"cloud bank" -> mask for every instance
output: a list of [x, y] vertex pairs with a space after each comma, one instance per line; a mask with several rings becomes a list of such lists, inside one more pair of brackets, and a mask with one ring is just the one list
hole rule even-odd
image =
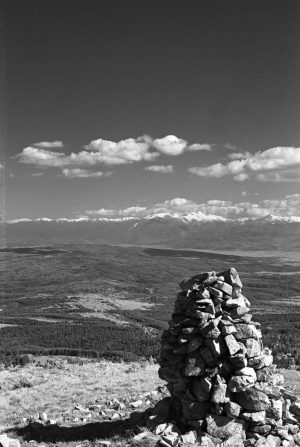
[[253, 155], [248, 152], [242, 153], [232, 153], [228, 155], [232, 161], [225, 163], [218, 163], [205, 167], [192, 167], [188, 169], [189, 172], [200, 177], [215, 178], [220, 178], [226, 176], [232, 176], [235, 181], [244, 181], [250, 179], [254, 179], [263, 182], [278, 182], [282, 181], [289, 182], [300, 181], [300, 148], [292, 147], [275, 147], [261, 152], [257, 152]]
[[262, 218], [269, 215], [282, 216], [280, 217], [300, 216], [300, 194], [293, 194], [277, 200], [264, 200], [254, 203], [248, 201], [242, 202], [237, 202], [218, 200], [210, 200], [206, 202], [198, 204], [185, 198], [176, 198], [159, 203], [149, 207], [136, 206], [120, 209], [108, 209], [102, 208], [98, 210], [87, 210], [86, 214], [90, 216], [106, 217], [111, 218], [125, 217], [140, 218], [155, 214], [170, 214], [178, 217], [193, 213], [196, 214], [215, 215], [230, 219], [247, 218]]
[[[24, 148], [16, 157], [19, 163], [27, 164], [45, 168], [78, 169], [84, 169], [99, 166], [111, 166], [129, 164], [140, 162], [152, 162], [162, 155], [167, 156], [177, 156], [182, 154], [187, 151], [206, 151], [211, 150], [212, 146], [207, 143], [201, 144], [196, 143], [189, 146], [187, 141], [174, 135], [168, 135], [162, 138], [152, 139], [149, 135], [144, 135], [140, 137], [124, 139], [116, 142], [100, 138], [91, 141], [78, 152], [73, 152], [69, 155], [64, 152], [55, 151], [52, 149], [63, 148], [63, 142], [59, 141], [49, 142], [45, 141], [33, 144]], [[147, 169], [157, 172], [163, 172], [163, 170], [153, 169]], [[171, 172], [170, 164], [167, 172]]]

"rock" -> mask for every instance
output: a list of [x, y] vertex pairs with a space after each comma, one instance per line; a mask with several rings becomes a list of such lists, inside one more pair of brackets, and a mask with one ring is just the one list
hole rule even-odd
[[245, 419], [247, 421], [255, 423], [264, 423], [266, 418], [266, 411], [262, 410], [264, 411], [251, 412], [247, 412], [243, 411], [243, 412], [240, 416], [241, 419]]
[[226, 350], [226, 345], [223, 337], [219, 337], [218, 339], [205, 339], [205, 344], [210, 350], [215, 357], [221, 357], [225, 354]]
[[175, 432], [171, 432], [169, 433], [161, 436], [161, 439], [167, 443], [167, 445], [172, 446], [176, 446], [178, 444], [179, 440], [179, 434]]
[[204, 419], [210, 408], [210, 403], [209, 401], [205, 402], [191, 402], [184, 399], [181, 399], [182, 408], [182, 412], [185, 419], [188, 420], [199, 420]]
[[234, 267], [232, 267], [222, 272], [218, 273], [217, 274], [218, 277], [223, 276], [225, 282], [232, 286], [236, 286], [234, 287], [240, 289], [242, 288], [242, 283], [236, 270]]
[[192, 430], [182, 435], [181, 436], [181, 442], [184, 444], [193, 444], [197, 442], [197, 440], [198, 436], [196, 431], [194, 430]]
[[234, 402], [228, 401], [230, 402], [225, 403], [225, 408], [224, 406], [226, 416], [231, 418], [235, 418], [239, 416], [241, 411], [241, 406], [238, 404]]
[[208, 415], [206, 418], [207, 428], [207, 432], [209, 435], [216, 436], [224, 440], [228, 439], [233, 433], [237, 435], [242, 435], [244, 432], [244, 425], [245, 425], [244, 421], [236, 419], [236, 420], [223, 416], [212, 415]]
[[10, 438], [4, 433], [5, 434], [0, 434], [0, 446], [5, 447], [21, 447], [19, 440]]
[[281, 441], [282, 440], [278, 437], [271, 434], [269, 434], [266, 439], [266, 447], [280, 447]]
[[270, 382], [272, 378], [273, 373], [273, 369], [270, 365], [269, 367], [265, 367], [259, 370], [257, 370], [257, 380], [260, 382]]
[[130, 402], [130, 404], [129, 405], [133, 408], [137, 408], [143, 405], [143, 401], [142, 400], [138, 400], [136, 401]]
[[264, 424], [258, 424], [256, 425], [252, 425], [252, 426], [248, 428], [248, 430], [254, 433], [258, 433], [258, 434], [263, 436], [269, 433], [270, 433], [272, 427], [270, 426], [272, 425]]
[[200, 354], [191, 353], [186, 357], [186, 361], [184, 369], [184, 375], [187, 376], [199, 376], [205, 373], [206, 362]]
[[196, 350], [202, 345], [204, 340], [203, 337], [198, 336], [189, 342], [187, 346], [187, 352], [190, 353]]
[[230, 354], [232, 356], [236, 354], [241, 350], [240, 346], [236, 340], [234, 336], [234, 335], [231, 334], [224, 337], [225, 341], [226, 344]]
[[267, 416], [277, 421], [281, 419], [282, 419], [283, 413], [283, 399], [271, 399], [270, 405], [267, 411]]
[[266, 410], [270, 403], [268, 396], [263, 392], [253, 387], [243, 392], [237, 393], [234, 396], [235, 400], [245, 409], [252, 411], [259, 411]]
[[202, 437], [201, 435], [200, 442], [200, 446], [203, 447], [215, 447], [215, 443], [212, 440], [208, 435], [203, 435]]
[[290, 409], [291, 413], [292, 413], [296, 416], [300, 416], [300, 401], [296, 401], [295, 403], [294, 401], [292, 405], [291, 403]]
[[218, 374], [216, 377], [215, 383], [212, 390], [211, 401], [211, 402], [216, 403], [224, 403], [229, 402], [229, 398], [227, 389], [227, 385], [224, 379], [222, 379]]
[[235, 434], [231, 436], [225, 441], [220, 444], [220, 447], [244, 447], [244, 443], [245, 437], [240, 434]]
[[[111, 445], [111, 441], [107, 440], [98, 440], [97, 443], [97, 447], [99, 446], [100, 447], [109, 447]], [[141, 439], [143, 438], [136, 439], [134, 439], [140, 435], [137, 435], [132, 439], [137, 440]]]
[[300, 446], [300, 433], [298, 433], [300, 432], [296, 433], [293, 437], [294, 440], [296, 444]]
[[250, 338], [259, 339], [261, 338], [261, 331], [256, 328], [253, 324], [236, 324], [235, 326], [236, 330], [236, 334], [235, 337], [239, 340]]
[[229, 359], [230, 362], [235, 369], [242, 369], [246, 367], [248, 363], [246, 357], [245, 359], [245, 355], [241, 353], [238, 353], [233, 356], [230, 356]]
[[250, 387], [254, 385], [256, 379], [252, 376], [240, 375], [242, 376], [232, 376], [232, 377], [229, 382], [228, 385], [229, 390], [235, 393], [240, 392], [242, 392], [246, 390]]
[[236, 328], [233, 324], [225, 325], [220, 324], [221, 332], [222, 335], [224, 336], [232, 334], [235, 334], [237, 332]]
[[241, 317], [242, 317], [249, 312], [250, 312], [250, 309], [248, 307], [244, 306], [240, 306], [240, 307], [235, 308], [230, 311], [230, 314], [233, 319], [237, 319]]
[[246, 356], [247, 358], [255, 357], [259, 356], [261, 354], [262, 348], [260, 341], [256, 340], [258, 339], [249, 338], [245, 340], [242, 340], [242, 342], [246, 348], [247, 351]]
[[239, 376], [252, 376], [255, 381], [257, 380], [257, 376], [255, 370], [253, 368], [249, 367], [245, 367], [236, 371], [235, 374]]
[[237, 298], [229, 298], [226, 302], [226, 307], [231, 308], [243, 307], [247, 307], [245, 298], [241, 295]]
[[196, 380], [194, 380], [192, 386], [192, 392], [195, 397], [196, 397], [197, 401], [203, 402], [204, 401], [208, 401], [210, 396], [209, 397], [209, 392], [203, 385], [202, 381]]
[[[224, 294], [228, 296], [232, 296], [232, 286], [228, 284], [225, 282], [219, 280], [215, 283], [214, 287], [219, 290], [223, 292]], [[226, 299], [226, 296], [223, 297]]]

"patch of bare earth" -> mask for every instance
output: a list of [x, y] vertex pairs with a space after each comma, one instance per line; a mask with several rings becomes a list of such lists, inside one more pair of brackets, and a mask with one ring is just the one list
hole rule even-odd
[[68, 298], [73, 300], [68, 304], [73, 307], [77, 304], [92, 311], [92, 312], [79, 313], [84, 317], [96, 317], [106, 319], [116, 323], [125, 325], [131, 323], [125, 319], [123, 315], [118, 314], [118, 310], [147, 310], [153, 307], [156, 304], [143, 301], [135, 300], [127, 298], [128, 292], [121, 293], [113, 292], [109, 292], [109, 294], [97, 293], [80, 293], [75, 296], [71, 296]]

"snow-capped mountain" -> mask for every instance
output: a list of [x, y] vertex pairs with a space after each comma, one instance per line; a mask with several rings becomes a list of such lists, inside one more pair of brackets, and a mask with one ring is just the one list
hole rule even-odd
[[4, 224], [4, 236], [2, 245], [16, 244], [21, 245], [36, 245], [58, 243], [95, 243], [147, 245], [162, 245], [177, 248], [185, 248], [235, 250], [296, 250], [300, 250], [300, 216], [278, 216], [270, 215], [260, 218], [246, 217], [234, 219], [229, 219], [216, 215], [206, 215], [200, 212], [191, 212], [186, 214], [172, 213], [161, 213], [149, 214], [142, 218], [133, 216], [119, 217], [96, 217], [83, 216], [76, 218], [60, 218], [54, 219], [46, 218], [30, 219], [24, 218], [11, 220]]

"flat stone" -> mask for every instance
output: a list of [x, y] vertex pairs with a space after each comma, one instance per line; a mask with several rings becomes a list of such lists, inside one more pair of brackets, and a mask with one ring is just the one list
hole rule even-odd
[[192, 384], [192, 392], [196, 399], [201, 402], [206, 401], [208, 401], [210, 398], [209, 392], [202, 381], [196, 380], [194, 380]]
[[196, 443], [198, 438], [197, 432], [196, 430], [192, 430], [182, 435], [181, 436], [181, 442], [184, 444], [192, 444]]
[[197, 337], [190, 341], [187, 346], [187, 352], [190, 353], [196, 350], [202, 345], [204, 341], [203, 337], [199, 336], [197, 336]]
[[244, 409], [252, 411], [259, 411], [266, 410], [270, 403], [268, 396], [263, 392], [253, 387], [252, 387], [243, 392], [237, 393], [234, 396], [235, 399]]
[[[221, 291], [226, 295], [228, 296], [232, 296], [232, 286], [225, 282], [218, 280], [214, 286], [217, 289]], [[223, 297], [226, 299], [226, 296]]]
[[224, 336], [232, 334], [235, 334], [237, 331], [234, 325], [233, 324], [225, 325], [221, 325], [220, 323], [221, 333]]
[[253, 377], [255, 381], [257, 380], [257, 376], [255, 370], [251, 367], [245, 367], [243, 368], [238, 370], [237, 369], [235, 373], [236, 375], [245, 376], [249, 376]]
[[272, 426], [268, 424], [258, 424], [256, 425], [252, 425], [248, 430], [254, 433], [258, 433], [258, 434], [263, 436], [269, 433], [270, 433]]
[[251, 376], [232, 376], [228, 384], [228, 387], [230, 391], [235, 393], [237, 392], [241, 392], [246, 390], [250, 387], [255, 383], [255, 378]]
[[243, 306], [235, 308], [230, 311], [230, 314], [233, 319], [235, 319], [239, 318], [243, 316], [249, 312], [250, 312], [250, 308], [249, 308], [245, 306]]
[[261, 332], [260, 330], [256, 328], [253, 324], [237, 324], [235, 325], [236, 331], [237, 331], [235, 336], [238, 340], [250, 338], [259, 339], [262, 337]]
[[226, 302], [226, 307], [231, 308], [243, 307], [247, 307], [246, 305], [246, 301], [242, 295], [241, 295], [237, 298], [229, 298]]
[[161, 438], [167, 445], [172, 447], [177, 445], [178, 443], [179, 434], [176, 432], [171, 432], [165, 435], [162, 435]]
[[224, 403], [229, 402], [229, 397], [227, 389], [227, 385], [224, 379], [223, 379], [218, 375], [217, 375], [213, 386], [211, 398], [211, 402], [216, 403]]
[[201, 436], [200, 440], [200, 444], [198, 444], [202, 447], [215, 447], [216, 445], [211, 438], [207, 435], [202, 435], [204, 436]]
[[273, 368], [270, 366], [261, 369], [257, 371], [257, 380], [260, 382], [270, 382], [273, 375]]
[[202, 356], [200, 354], [192, 353], [186, 357], [186, 361], [184, 369], [184, 375], [187, 376], [198, 376], [203, 375], [205, 371], [206, 363]]
[[237, 286], [240, 290], [242, 287], [242, 283], [236, 270], [234, 267], [232, 267], [228, 269], [219, 273], [217, 273], [217, 277], [222, 276], [224, 277], [224, 281], [232, 286]]
[[296, 444], [300, 446], [300, 434], [299, 432], [294, 435], [293, 434], [293, 438]]
[[211, 350], [206, 346], [202, 346], [204, 347], [201, 347], [199, 352], [205, 361], [209, 366], [213, 366], [216, 364], [217, 360], [217, 356], [213, 354]]
[[213, 297], [222, 299], [223, 297], [223, 292], [220, 290], [216, 288], [212, 287], [208, 287], [208, 289], [210, 293]]
[[256, 357], [260, 355], [262, 350], [262, 346], [260, 341], [252, 338], [249, 338], [245, 340], [242, 340], [242, 342], [246, 348], [247, 351], [246, 356], [249, 358]]
[[241, 415], [240, 416], [241, 419], [244, 419], [249, 422], [258, 423], [264, 423], [266, 418], [266, 411], [264, 410], [260, 411], [251, 412], [243, 411]]
[[224, 337], [226, 345], [227, 345], [229, 352], [231, 356], [236, 354], [241, 350], [240, 346], [233, 335], [231, 334]]
[[235, 418], [239, 416], [241, 411], [241, 406], [234, 402], [230, 401], [226, 403], [225, 404], [224, 408], [225, 410], [226, 416], [231, 418]]
[[242, 435], [244, 434], [235, 434], [231, 436], [219, 445], [221, 446], [219, 447], [244, 447], [244, 444], [245, 436]]
[[241, 435], [244, 431], [244, 425], [245, 425], [244, 421], [238, 419], [234, 420], [230, 418], [223, 416], [211, 415], [206, 416], [207, 430], [207, 434], [218, 437], [224, 440], [228, 439], [233, 433]]
[[282, 440], [278, 437], [271, 434], [269, 434], [266, 439], [266, 447], [280, 447], [281, 441]]
[[231, 356], [230, 355], [229, 360], [232, 365], [235, 369], [241, 369], [247, 366], [248, 363], [246, 357], [245, 359], [245, 355], [240, 353], [235, 354], [237, 355]]
[[267, 411], [267, 416], [274, 419], [276, 421], [282, 419], [283, 415], [283, 399], [271, 399], [271, 402], [269, 407]]

